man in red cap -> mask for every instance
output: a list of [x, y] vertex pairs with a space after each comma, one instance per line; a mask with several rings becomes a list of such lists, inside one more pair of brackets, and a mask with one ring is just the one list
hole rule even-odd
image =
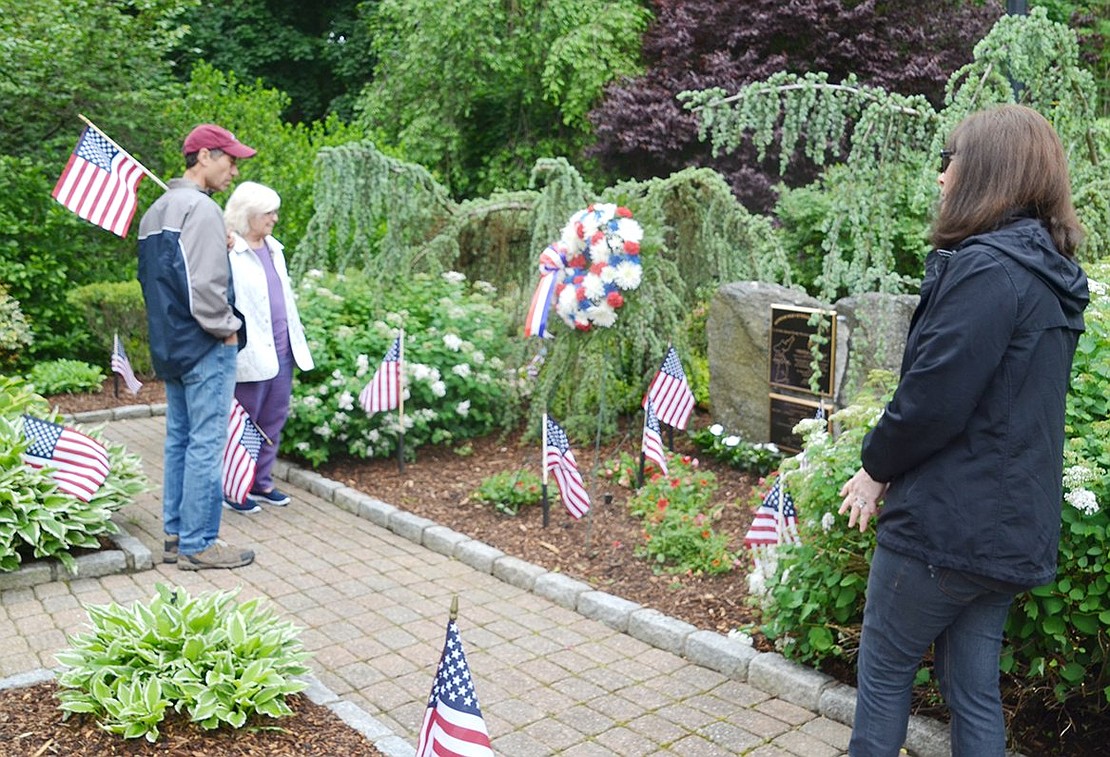
[[217, 540], [223, 507], [222, 460], [235, 381], [237, 352], [246, 336], [242, 318], [235, 307], [222, 211], [209, 195], [226, 190], [238, 173], [237, 160], [252, 157], [257, 151], [239, 142], [231, 132], [214, 124], [201, 124], [190, 132], [183, 142], [186, 169], [182, 178], [171, 179], [167, 190], [142, 217], [139, 230], [139, 277], [147, 310], [151, 356], [157, 375], [164, 381], [167, 401], [163, 494], [164, 562], [176, 562], [181, 570], [240, 567], [253, 562], [254, 553]]

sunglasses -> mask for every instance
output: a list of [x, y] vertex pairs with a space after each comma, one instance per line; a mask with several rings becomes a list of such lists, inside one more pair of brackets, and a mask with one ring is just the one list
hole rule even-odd
[[945, 149], [940, 151], [940, 157], [941, 161], [940, 168], [940, 173], [945, 173], [948, 169], [951, 163], [953, 156], [955, 156], [956, 152], [955, 150], [949, 150]]

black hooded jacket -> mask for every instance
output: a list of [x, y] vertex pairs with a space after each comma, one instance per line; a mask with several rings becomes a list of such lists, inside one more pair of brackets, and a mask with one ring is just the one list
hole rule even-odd
[[863, 441], [862, 466], [877, 481], [890, 483], [879, 521], [877, 540], [885, 547], [941, 567], [955, 568], [1027, 588], [1048, 582], [1055, 576], [1060, 523], [1065, 402], [1073, 357], [1088, 301], [1087, 279], [1079, 266], [1060, 255], [1040, 221], [1022, 218], [998, 230], [967, 238], [955, 251], [937, 250], [928, 255], [920, 302], [911, 321], [898, 388], [879, 422]]

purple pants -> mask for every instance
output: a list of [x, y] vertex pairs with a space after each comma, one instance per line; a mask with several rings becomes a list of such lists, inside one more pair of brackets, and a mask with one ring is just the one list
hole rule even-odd
[[277, 375], [272, 379], [255, 382], [240, 382], [235, 385], [235, 396], [251, 418], [272, 443], [263, 442], [258, 457], [255, 480], [251, 492], [268, 492], [274, 488], [271, 472], [277, 456], [281, 433], [289, 414], [294, 362], [292, 354], [278, 354], [279, 367]]

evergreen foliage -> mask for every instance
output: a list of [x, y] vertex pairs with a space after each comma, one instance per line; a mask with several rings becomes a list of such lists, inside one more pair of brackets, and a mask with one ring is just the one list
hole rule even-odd
[[399, 149], [407, 158], [429, 167], [456, 198], [487, 195], [498, 188], [523, 186], [531, 166], [541, 157], [564, 155], [576, 158], [593, 133], [586, 115], [600, 97], [605, 83], [638, 70], [639, 36], [648, 23], [649, 13], [636, 0], [519, 0], [495, 3], [473, 0], [381, 0], [371, 18], [377, 67], [360, 100], [361, 123], [383, 143]]
[[[973, 61], [953, 74], [946, 89], [945, 106], [937, 111], [921, 96], [905, 96], [860, 84], [853, 76], [833, 84], [825, 74], [776, 74], [728, 96], [720, 89], [683, 93], [682, 99], [700, 114], [702, 132], [720, 152], [734, 151], [748, 134], [761, 153], [774, 142], [787, 155], [801, 149], [817, 163], [839, 155], [842, 134], [849, 156], [840, 170], [824, 175], [830, 205], [820, 227], [825, 260], [816, 281], [822, 298], [873, 291], [903, 292], [920, 266], [899, 269], [894, 262], [908, 251], [894, 249], [900, 206], [927, 207], [936, 193], [934, 159], [954, 125], [971, 112], [1015, 99], [1040, 111], [1056, 126], [1069, 156], [1076, 204], [1088, 235], [1082, 255], [1091, 260], [1110, 253], [1110, 180], [1103, 165], [1110, 150], [1106, 121], [1095, 121], [1093, 78], [1079, 63], [1075, 34], [1066, 27], [1049, 21], [1039, 8], [1028, 17], [1004, 16], [975, 48]], [[901, 192], [875, 191], [880, 187], [900, 187]], [[925, 252], [922, 244], [912, 254], [910, 260]]]
[[628, 207], [646, 231], [641, 247], [643, 282], [627, 298], [615, 326], [583, 334], [552, 325], [557, 338], [538, 347], [521, 339], [514, 358], [521, 365], [542, 349], [546, 359], [533, 391], [530, 413], [534, 428], [546, 407], [574, 434], [615, 431], [617, 413], [633, 412], [671, 341], [689, 361], [703, 345], [690, 343], [686, 322], [721, 281], [748, 279], [790, 283], [790, 264], [768, 218], [750, 215], [735, 199], [723, 179], [710, 169], [690, 169], [665, 179], [627, 182], [596, 192], [564, 158], [539, 161], [532, 171], [532, 189], [456, 203], [424, 168], [382, 154], [369, 141], [322, 150], [317, 163], [316, 212], [293, 267], [297, 276], [312, 268], [342, 272], [356, 270], [384, 284], [417, 272], [433, 273], [454, 269], [497, 286], [513, 332], [518, 334], [537, 279], [538, 254], [557, 237], [571, 214], [592, 202], [611, 202]]
[[[834, 82], [853, 74], [863, 84], [905, 94], [920, 93], [937, 106], [943, 101], [944, 83], [951, 73], [970, 59], [971, 49], [1001, 14], [1001, 3], [960, 0], [887, 3], [868, 0], [796, 0], [787, 4], [777, 0], [683, 0], [653, 3], [657, 18], [645, 34], [643, 55], [647, 68], [644, 75], [612, 83], [591, 115], [597, 139], [590, 152], [612, 176], [642, 178], [665, 175], [691, 165], [708, 166], [720, 172], [749, 209], [767, 212], [773, 204], [777, 179], [773, 161], [757, 161], [750, 143], [733, 153], [713, 153], [697, 139], [697, 120], [675, 99], [679, 91], [719, 87], [732, 91], [781, 71], [797, 75], [824, 70]], [[810, 182], [817, 172], [807, 160], [786, 156], [793, 161], [786, 180], [792, 187]]]

